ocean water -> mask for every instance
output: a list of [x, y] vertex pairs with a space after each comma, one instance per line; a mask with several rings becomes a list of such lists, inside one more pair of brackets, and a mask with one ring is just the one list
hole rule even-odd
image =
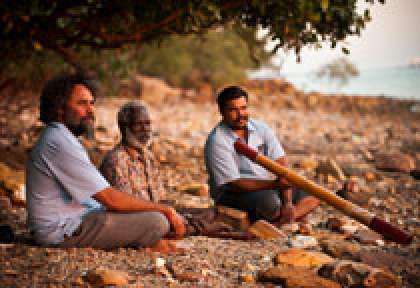
[[382, 96], [394, 98], [420, 100], [420, 67], [416, 68], [412, 67], [395, 67], [391, 68], [378, 68], [366, 70], [361, 70], [359, 76], [352, 78], [344, 85], [340, 86], [337, 81], [332, 81], [326, 78], [317, 78], [314, 72], [302, 74], [283, 74], [268, 70], [262, 70], [255, 72], [249, 74], [250, 78], [259, 79], [265, 79], [282, 78], [292, 83], [298, 88], [306, 92], [314, 91], [329, 94], [342, 94], [372, 96]]

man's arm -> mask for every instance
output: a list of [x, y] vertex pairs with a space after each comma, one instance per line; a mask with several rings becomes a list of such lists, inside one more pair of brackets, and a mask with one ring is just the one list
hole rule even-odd
[[165, 216], [171, 224], [175, 232], [176, 237], [178, 238], [182, 237], [185, 233], [185, 226], [182, 219], [176, 212], [173, 208], [168, 206], [144, 200], [123, 192], [111, 187], [109, 187], [100, 191], [93, 195], [93, 198], [103, 204], [108, 210], [118, 212], [139, 212], [154, 211], [159, 212], [165, 215]]

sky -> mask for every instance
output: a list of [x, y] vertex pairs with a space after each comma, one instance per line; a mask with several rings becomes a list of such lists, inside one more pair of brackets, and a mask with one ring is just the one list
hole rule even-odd
[[[400, 66], [408, 65], [409, 61], [415, 57], [420, 57], [420, 0], [387, 0], [384, 5], [377, 3], [370, 7], [372, 21], [367, 24], [360, 37], [350, 37], [346, 39], [346, 47], [350, 49], [350, 55], [346, 56], [342, 53], [339, 44], [337, 49], [331, 49], [326, 45], [322, 48], [318, 50], [311, 48], [304, 48], [301, 53], [301, 63], [296, 63], [296, 58], [293, 52], [284, 53], [280, 51], [274, 62], [284, 58], [282, 73], [287, 74], [296, 74], [305, 73], [316, 70], [323, 65], [339, 57], [346, 57], [361, 70], [376, 68]], [[359, 4], [359, 8], [363, 11], [367, 4], [362, 0]]]

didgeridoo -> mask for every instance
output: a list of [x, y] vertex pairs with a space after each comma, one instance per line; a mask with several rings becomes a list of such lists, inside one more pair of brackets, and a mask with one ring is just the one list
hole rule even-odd
[[410, 244], [412, 240], [412, 236], [387, 222], [377, 217], [365, 209], [336, 195], [327, 189], [322, 187], [314, 182], [299, 175], [293, 171], [262, 155], [239, 139], [234, 144], [234, 148], [238, 153], [242, 154], [251, 160], [265, 168], [276, 175], [284, 177], [293, 185], [316, 197], [339, 210], [345, 214], [367, 226], [385, 237], [385, 238], [401, 244]]

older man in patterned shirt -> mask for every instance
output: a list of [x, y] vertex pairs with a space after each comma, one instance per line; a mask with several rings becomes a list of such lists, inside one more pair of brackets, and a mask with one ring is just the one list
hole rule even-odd
[[122, 138], [120, 143], [115, 147], [105, 156], [101, 165], [100, 170], [104, 177], [117, 188], [123, 191], [140, 197], [146, 200], [157, 202], [163, 197], [164, 191], [157, 167], [157, 163], [149, 147], [151, 132], [151, 122], [149, 113], [146, 107], [140, 101], [135, 101], [124, 104], [118, 114], [118, 124]]

